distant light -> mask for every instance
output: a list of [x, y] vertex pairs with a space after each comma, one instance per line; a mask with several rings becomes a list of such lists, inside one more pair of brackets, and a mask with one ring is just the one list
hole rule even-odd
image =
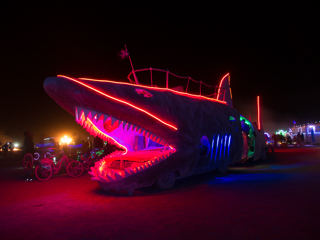
[[288, 133], [286, 132], [288, 131], [280, 130], [276, 132], [276, 135], [282, 135], [284, 136]]
[[62, 139], [61, 137], [61, 143], [64, 144], [70, 144], [71, 141], [72, 143], [72, 139], [68, 137], [67, 136], [66, 134]]
[[19, 147], [19, 143], [14, 143], [14, 147], [17, 148]]

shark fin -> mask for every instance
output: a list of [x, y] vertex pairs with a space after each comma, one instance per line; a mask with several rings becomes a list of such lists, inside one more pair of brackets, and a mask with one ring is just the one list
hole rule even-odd
[[218, 91], [217, 97], [216, 99], [221, 101], [225, 101], [230, 107], [233, 107], [232, 96], [232, 94], [230, 84], [230, 76], [228, 72], [222, 79], [221, 79]]

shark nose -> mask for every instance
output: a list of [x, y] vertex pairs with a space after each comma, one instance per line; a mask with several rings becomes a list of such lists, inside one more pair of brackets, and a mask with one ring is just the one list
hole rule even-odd
[[46, 92], [48, 93], [57, 88], [57, 77], [49, 77], [45, 79], [43, 86]]

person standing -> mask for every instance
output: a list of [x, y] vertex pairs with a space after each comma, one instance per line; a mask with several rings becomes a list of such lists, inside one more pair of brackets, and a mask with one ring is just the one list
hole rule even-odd
[[4, 156], [7, 157], [9, 147], [9, 143], [8, 142], [6, 143], [2, 146], [2, 148], [4, 152]]
[[34, 145], [33, 138], [32, 134], [28, 131], [24, 132], [24, 137], [25, 135], [23, 150], [24, 151], [23, 154], [24, 155], [28, 153], [31, 153], [33, 156], [34, 150]]
[[311, 128], [311, 136], [312, 144], [316, 143], [315, 142], [314, 130], [315, 129]]
[[303, 131], [300, 136], [302, 146], [303, 144], [304, 146], [304, 136]]
[[13, 142], [9, 142], [10, 158], [14, 157], [13, 156], [13, 152], [14, 146], [12, 143]]
[[[24, 133], [25, 139], [24, 138], [23, 152], [23, 156], [22, 154], [23, 158], [26, 154], [31, 153], [31, 154], [33, 158], [34, 149], [34, 145], [33, 138], [32, 134], [28, 131], [25, 131]], [[32, 180], [32, 176], [31, 178], [32, 172], [32, 167], [26, 174], [26, 180], [28, 181], [29, 179]]]
[[301, 146], [301, 136], [299, 131], [297, 134], [297, 146]]
[[97, 136], [94, 138], [94, 148], [98, 148], [99, 149], [103, 148], [103, 140]]

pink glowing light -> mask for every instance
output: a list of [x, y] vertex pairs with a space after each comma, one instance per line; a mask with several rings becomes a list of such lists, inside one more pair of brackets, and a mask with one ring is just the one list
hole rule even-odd
[[60, 75], [58, 75], [58, 77], [62, 77], [68, 79], [84, 86], [106, 97], [114, 100], [118, 102], [120, 102], [124, 104], [134, 108], [140, 111], [145, 113], [153, 118], [175, 130], [177, 130], [178, 129], [174, 126], [164, 121], [157, 117], [145, 110], [135, 106], [132, 104], [117, 98], [113, 97], [102, 92], [92, 87], [77, 80], [66, 76]]
[[87, 122], [89, 122], [94, 129], [103, 135], [104, 135], [108, 138], [112, 140], [121, 148], [125, 149], [125, 152], [121, 154], [124, 155], [128, 152], [127, 148], [116, 141], [115, 139], [101, 131], [98, 127], [96, 127], [94, 123], [88, 118], [87, 119], [86, 118]]
[[102, 135], [106, 136], [107, 138], [108, 143], [111, 140], [119, 147], [123, 149], [124, 149], [124, 153], [121, 154], [123, 155], [127, 154], [128, 151], [126, 147], [117, 142], [115, 139], [103, 132], [96, 126], [95, 125], [87, 116], [86, 120], [83, 111], [79, 121], [77, 122], [79, 123], [85, 127], [88, 131], [92, 132], [94, 128], [94, 130]]

